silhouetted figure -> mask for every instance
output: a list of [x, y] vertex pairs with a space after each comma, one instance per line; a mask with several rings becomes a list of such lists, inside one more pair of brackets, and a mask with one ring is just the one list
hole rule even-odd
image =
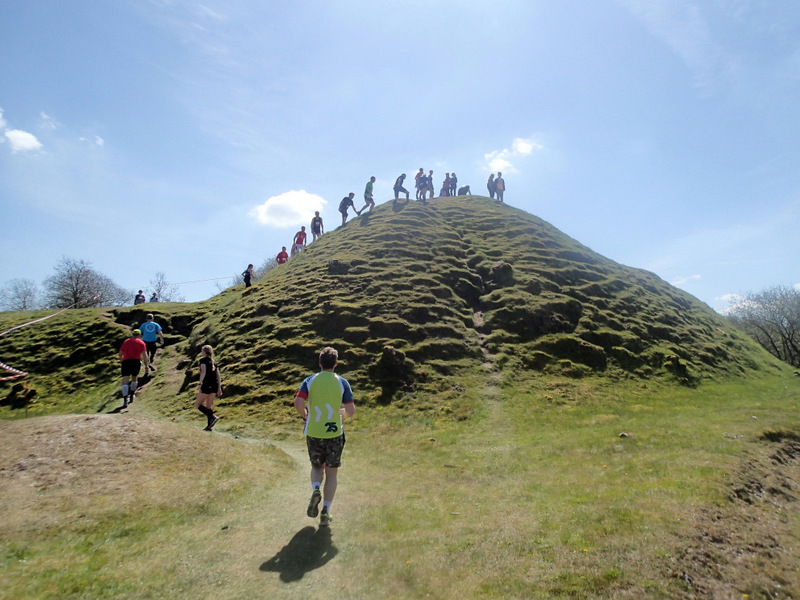
[[501, 172], [498, 172], [497, 176], [494, 181], [498, 201], [502, 202], [504, 201], [503, 197], [505, 189], [505, 183]]
[[494, 178], [496, 176], [492, 173], [489, 177], [487, 184], [487, 189], [489, 193], [490, 198], [494, 200], [496, 191]]
[[254, 268], [253, 264], [249, 264], [246, 270], [242, 274], [243, 279], [245, 284], [245, 287], [248, 288], [251, 286], [251, 281], [253, 274]]
[[409, 199], [409, 194], [408, 190], [404, 186], [404, 181], [406, 177], [406, 173], [402, 173], [396, 180], [393, 188], [395, 197], [395, 203], [399, 198], [399, 193], [405, 193], [407, 202]]
[[312, 242], [314, 241], [324, 233], [324, 226], [323, 221], [320, 215], [319, 211], [315, 211], [315, 217], [313, 217], [311, 222]]
[[373, 187], [377, 177], [372, 176], [365, 186], [364, 196], [365, 204], [357, 213], [360, 216], [361, 213], [369, 207], [369, 212], [371, 212], [375, 205], [373, 198]]
[[344, 197], [340, 203], [338, 210], [342, 215], [342, 225], [346, 224], [348, 210], [351, 206], [358, 215], [358, 213], [353, 202], [354, 194], [352, 191], [348, 196]]

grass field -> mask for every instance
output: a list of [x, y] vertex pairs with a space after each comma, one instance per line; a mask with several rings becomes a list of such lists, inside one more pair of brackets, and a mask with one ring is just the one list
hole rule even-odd
[[[502, 598], [557, 598], [794, 597], [800, 590], [796, 567], [798, 542], [797, 480], [797, 458], [760, 475], [765, 491], [769, 475], [795, 487], [782, 497], [766, 492], [738, 502], [734, 491], [753, 483], [755, 460], [798, 438], [800, 391], [787, 370], [786, 377], [752, 379], [694, 389], [542, 378], [521, 389], [481, 372], [459, 379], [459, 409], [470, 417], [460, 420], [422, 410], [417, 417], [391, 406], [360, 411], [348, 427], [348, 443], [330, 532], [304, 516], [308, 493], [307, 464], [298, 422], [278, 435], [269, 423], [246, 423], [251, 438], [235, 434], [242, 424], [223, 420], [214, 435], [199, 431], [200, 417], [192, 424], [163, 418], [144, 393], [130, 413], [37, 418], [0, 423], [3, 446], [0, 499], [2, 598]], [[702, 530], [723, 521], [729, 525], [729, 543], [716, 548], [723, 565], [711, 570], [688, 551], [702, 547]]]

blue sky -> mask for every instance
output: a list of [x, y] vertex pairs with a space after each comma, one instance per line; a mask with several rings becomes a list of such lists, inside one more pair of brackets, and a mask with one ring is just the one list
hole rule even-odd
[[[3, 217], [1, 284], [16, 277], [42, 282], [63, 256], [85, 260], [126, 288], [146, 290], [158, 271], [176, 283], [231, 276], [274, 255], [319, 209], [330, 231], [339, 223], [338, 201], [352, 190], [358, 200], [369, 177], [376, 176], [376, 201], [389, 201], [396, 175], [433, 168], [438, 189], [445, 172], [452, 171], [476, 193], [484, 193], [488, 173], [502, 169], [507, 184], [506, 201], [547, 221], [594, 250], [621, 263], [650, 270], [719, 310], [732, 295], [779, 285], [799, 285], [800, 167], [800, 3], [757, 0], [499, 0], [493, 3], [458, 0], [296, 0], [131, 0], [97, 1], [6, 0], [0, 4], [0, 205]], [[217, 292], [213, 282], [181, 284], [186, 300], [202, 300]]]

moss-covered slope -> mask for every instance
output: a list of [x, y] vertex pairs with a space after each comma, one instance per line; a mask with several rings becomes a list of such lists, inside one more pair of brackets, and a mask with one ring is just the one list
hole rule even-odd
[[[316, 368], [315, 355], [323, 345], [339, 347], [342, 369], [373, 401], [388, 402], [404, 391], [422, 388], [434, 392], [439, 382], [463, 368], [509, 369], [519, 378], [544, 372], [580, 376], [667, 378], [694, 385], [708, 377], [718, 377], [775, 367], [775, 361], [742, 333], [730, 326], [707, 306], [649, 272], [620, 265], [590, 250], [537, 217], [484, 197], [439, 199], [426, 205], [416, 202], [383, 205], [325, 235], [287, 263], [274, 269], [250, 289], [234, 288], [203, 303], [160, 305], [156, 315], [178, 357], [171, 365], [183, 375], [180, 392], [189, 394], [199, 346], [207, 342], [215, 346], [227, 387], [226, 402], [257, 405], [290, 398], [301, 378]], [[141, 322], [145, 313], [138, 307], [109, 312], [69, 311], [76, 324], [67, 328], [86, 333], [73, 339], [47, 338], [43, 331], [57, 326], [57, 319], [36, 325], [38, 345], [26, 345], [25, 336], [0, 338], [0, 360], [11, 356], [25, 369], [45, 359], [49, 346], [63, 344], [76, 353], [45, 364], [49, 370], [81, 368], [87, 377], [100, 368], [108, 379], [118, 343], [124, 338], [109, 320], [126, 325]], [[78, 350], [87, 343], [94, 351], [83, 357]], [[0, 316], [0, 326], [18, 317]]]

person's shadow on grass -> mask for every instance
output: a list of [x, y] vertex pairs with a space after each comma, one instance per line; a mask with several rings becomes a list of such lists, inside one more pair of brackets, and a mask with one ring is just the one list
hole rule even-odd
[[338, 551], [332, 542], [332, 536], [330, 528], [324, 527], [317, 529], [308, 525], [296, 533], [288, 543], [273, 557], [263, 563], [260, 567], [260, 571], [280, 573], [280, 580], [286, 583], [297, 581], [303, 578], [306, 573], [324, 565], [336, 556]]

